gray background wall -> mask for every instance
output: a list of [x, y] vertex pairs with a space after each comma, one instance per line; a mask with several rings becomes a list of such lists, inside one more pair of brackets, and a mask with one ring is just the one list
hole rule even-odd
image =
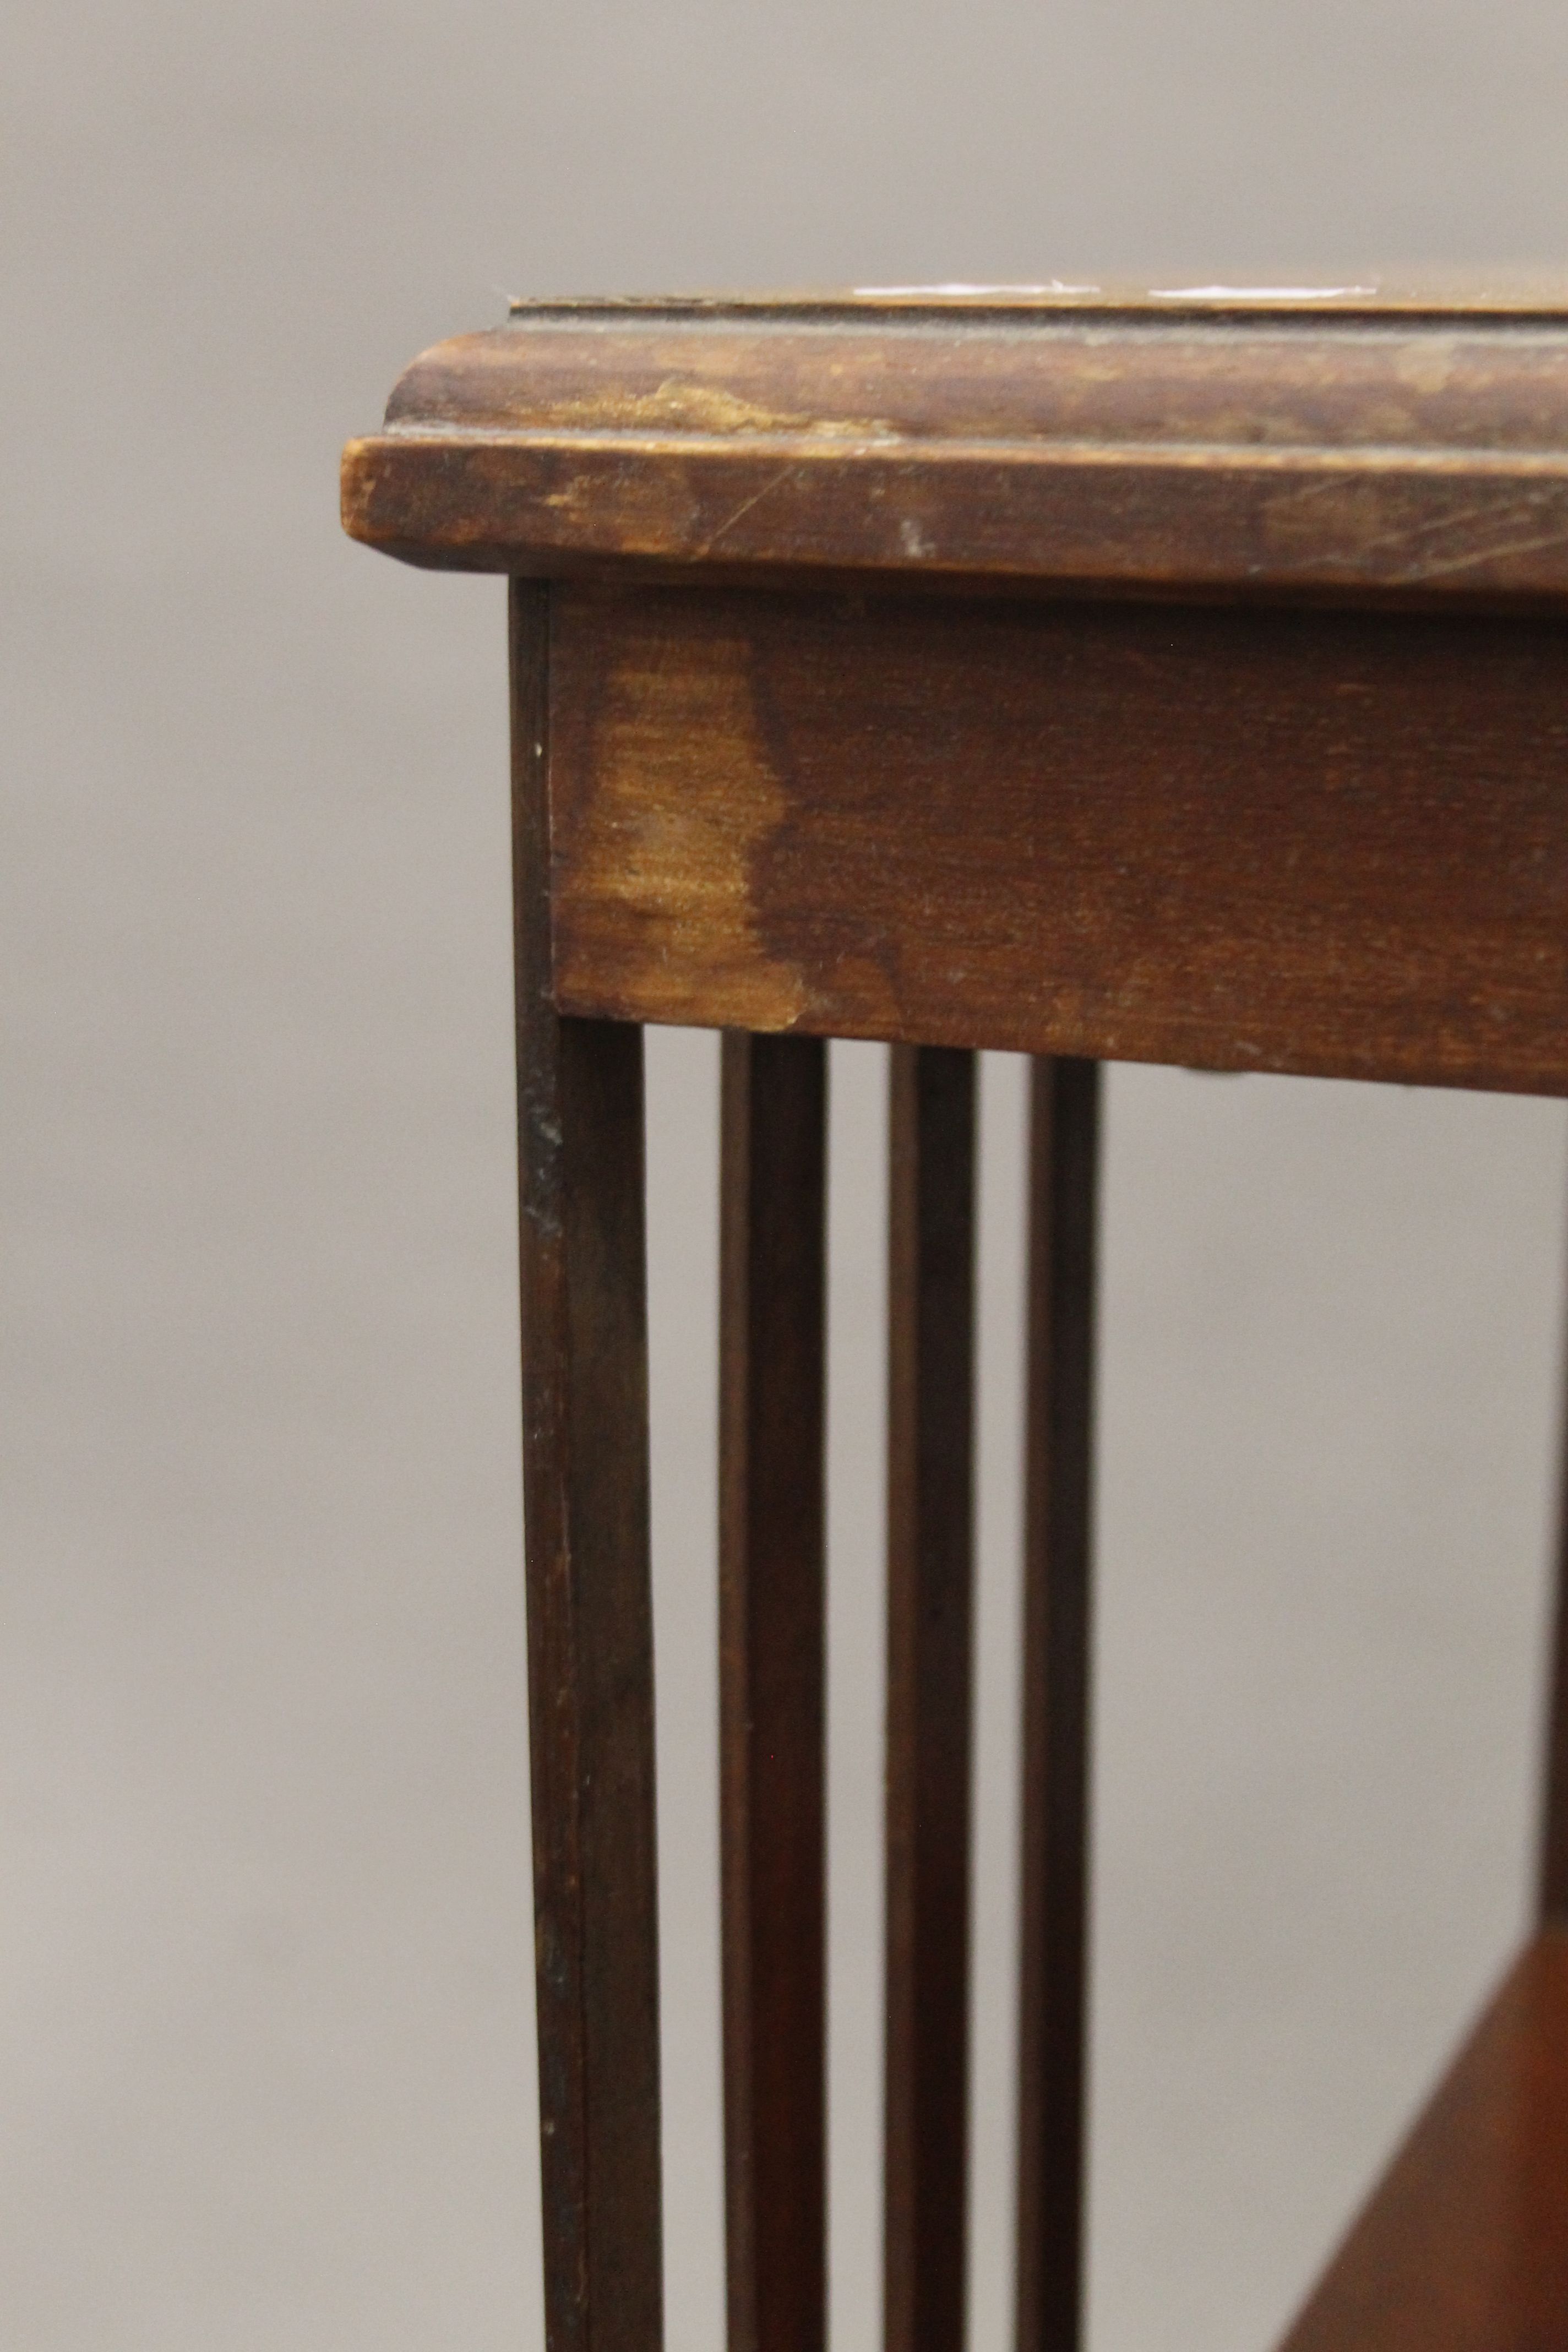
[[[536, 2345], [500, 590], [405, 572], [337, 534], [341, 439], [374, 422], [397, 367], [517, 291], [1179, 272], [1261, 278], [1500, 258], [1550, 264], [1568, 232], [1568, 16], [1549, 0], [87, 0], [8, 20], [4, 289], [4, 2333], [22, 2352], [426, 2352]], [[1561, 1108], [1330, 1086], [1119, 1071], [1109, 1096], [1092, 2342], [1096, 2352], [1243, 2352], [1284, 2317], [1518, 1927], [1524, 1898], [1559, 1310], [1564, 1127]], [[719, 2343], [711, 1446], [714, 1058], [710, 1040], [653, 1040], [653, 1262], [672, 2345]], [[880, 1058], [856, 1048], [834, 1064], [834, 2322], [841, 2352], [874, 2340]], [[1005, 2323], [1020, 1071], [987, 1069], [974, 2310], [980, 2352], [1001, 2352]]]

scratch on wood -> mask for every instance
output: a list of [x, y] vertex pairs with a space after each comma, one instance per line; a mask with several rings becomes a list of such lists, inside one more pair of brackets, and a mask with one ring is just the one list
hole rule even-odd
[[732, 529], [745, 514], [797, 472], [797, 467], [792, 463], [783, 467], [756, 491], [739, 504], [718, 526], [700, 545], [698, 553], [702, 556], [708, 554], [719, 540]]
[[1463, 555], [1424, 564], [1416, 576], [1423, 581], [1456, 575], [1466, 571], [1479, 569], [1520, 556], [1568, 542], [1568, 529], [1561, 528], [1530, 538], [1506, 541], [1500, 544], [1471, 549]]

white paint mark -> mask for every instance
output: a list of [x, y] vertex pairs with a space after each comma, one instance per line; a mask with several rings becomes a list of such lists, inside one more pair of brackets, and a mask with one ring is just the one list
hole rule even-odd
[[1296, 301], [1306, 302], [1352, 297], [1369, 297], [1377, 294], [1377, 287], [1352, 285], [1324, 287], [1240, 287], [1211, 285], [1175, 289], [1150, 289], [1151, 300], [1192, 300], [1274, 302]]
[[917, 559], [928, 557], [934, 553], [934, 543], [926, 536], [914, 520], [906, 517], [900, 524], [900, 542], [906, 555]]

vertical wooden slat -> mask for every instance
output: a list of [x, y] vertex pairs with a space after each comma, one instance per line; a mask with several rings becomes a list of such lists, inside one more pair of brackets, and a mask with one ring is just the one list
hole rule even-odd
[[550, 2352], [658, 2352], [662, 2328], [660, 2147], [641, 1031], [615, 1024], [559, 1019], [551, 1006], [546, 798], [548, 592], [521, 581], [510, 590], [524, 1478], [546, 2327]]
[[1016, 2343], [1019, 2352], [1077, 2352], [1082, 2326], [1086, 2071], [1087, 1905], [1090, 1607], [1089, 1580], [1099, 1066], [1092, 1061], [1037, 1059], [1032, 1072], [1026, 1425]]
[[821, 2352], [826, 2326], [824, 1747], [825, 1046], [819, 1040], [730, 1034], [723, 1039], [721, 1278], [721, 1715], [728, 2308], [730, 2352]]
[[1554, 1600], [1547, 1687], [1547, 1713], [1539, 1882], [1539, 1912], [1543, 1924], [1568, 1925], [1568, 1362], [1565, 1359], [1560, 1410], [1563, 1421], [1559, 1467]]
[[886, 2352], [959, 2352], [964, 2331], [967, 2145], [973, 1496], [975, 1056], [965, 1051], [896, 1046], [890, 1057], [886, 2095], [884, 2336]]

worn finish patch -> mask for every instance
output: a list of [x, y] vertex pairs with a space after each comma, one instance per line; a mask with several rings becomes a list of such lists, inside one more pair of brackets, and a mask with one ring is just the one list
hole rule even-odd
[[762, 1032], [791, 1029], [805, 1009], [807, 991], [798, 964], [771, 950], [758, 921], [752, 875], [788, 814], [788, 796], [772, 772], [753, 702], [747, 643], [739, 633], [709, 637], [699, 668], [671, 660], [660, 599], [632, 606], [609, 599], [621, 625], [609, 636], [591, 625], [605, 601], [558, 596], [552, 667], [552, 860], [556, 904], [555, 958], [557, 994], [591, 995], [596, 954], [634, 955], [658, 990], [662, 1021], [702, 1023], [716, 986], [729, 1009], [727, 1025]]

